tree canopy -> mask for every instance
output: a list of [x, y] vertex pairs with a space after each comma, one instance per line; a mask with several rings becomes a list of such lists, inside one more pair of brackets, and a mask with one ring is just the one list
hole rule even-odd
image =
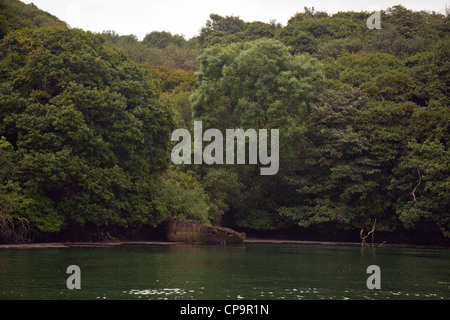
[[43, 28], [9, 33], [0, 44], [0, 134], [3, 140], [1, 152], [8, 155], [9, 170], [2, 172], [1, 190], [9, 204], [9, 210], [5, 212], [2, 205], [2, 215], [26, 219], [41, 231], [57, 231], [71, 224], [85, 225], [89, 223], [100, 225], [156, 224], [160, 222], [152, 204], [155, 192], [154, 175], [167, 169], [168, 138], [172, 127], [171, 112], [159, 101], [156, 82], [149, 73], [132, 62], [122, 53], [106, 48], [100, 36], [74, 29], [60, 28]]
[[[277, 22], [245, 21], [236, 16], [211, 15], [196, 37], [189, 39], [163, 31], [149, 31], [141, 42], [135, 35], [120, 35], [111, 30], [98, 34], [70, 28], [63, 21], [35, 7], [16, 0], [0, 0], [0, 241], [31, 241], [31, 231], [52, 234], [78, 228], [105, 230], [152, 227], [169, 218], [234, 227], [253, 232], [291, 228], [300, 236], [311, 231], [335, 235], [342, 231], [352, 235], [346, 239], [359, 240], [359, 230], [371, 227], [376, 219], [377, 230], [397, 235], [400, 242], [409, 234], [424, 242], [428, 234], [439, 241], [450, 236], [449, 104], [450, 46], [448, 14], [411, 10], [397, 5], [381, 11], [382, 29], [369, 30], [366, 24], [371, 12], [341, 12], [331, 14], [310, 8], [294, 13], [285, 26]], [[171, 134], [177, 127], [192, 130], [194, 120], [201, 120], [205, 129], [280, 129], [280, 167], [277, 176], [260, 176], [258, 165], [174, 165], [170, 163]]]

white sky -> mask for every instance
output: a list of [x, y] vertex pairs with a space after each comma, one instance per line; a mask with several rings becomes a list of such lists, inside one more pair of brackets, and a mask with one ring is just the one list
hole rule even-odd
[[384, 10], [392, 6], [400, 4], [411, 10], [426, 10], [444, 13], [447, 4], [450, 8], [450, 0], [340, 0], [322, 0], [318, 1], [304, 0], [148, 0], [21, 0], [25, 3], [33, 3], [38, 7], [56, 16], [67, 23], [72, 27], [97, 32], [102, 32], [106, 30], [113, 30], [122, 35], [135, 34], [141, 41], [147, 33], [154, 31], [168, 31], [174, 34], [182, 34], [188, 39], [198, 34], [201, 27], [205, 25], [211, 13], [239, 16], [243, 20], [248, 22], [257, 21], [269, 22], [274, 19], [284, 25], [297, 12], [303, 12], [304, 7], [313, 7], [319, 11], [325, 11], [330, 14], [340, 11], [363, 11]]

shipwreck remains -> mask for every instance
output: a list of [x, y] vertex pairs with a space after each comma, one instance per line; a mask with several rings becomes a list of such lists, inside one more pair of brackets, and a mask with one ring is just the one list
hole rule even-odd
[[172, 220], [167, 221], [165, 227], [165, 232], [167, 240], [171, 242], [201, 243], [210, 244], [236, 244], [243, 243], [246, 237], [246, 233], [241, 233], [228, 228], [210, 226], [171, 219]]

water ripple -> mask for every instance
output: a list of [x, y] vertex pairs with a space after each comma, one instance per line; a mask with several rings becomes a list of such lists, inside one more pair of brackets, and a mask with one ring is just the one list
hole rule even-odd
[[177, 288], [164, 288], [162, 289], [147, 289], [141, 290], [133, 289], [128, 292], [128, 294], [132, 295], [141, 296], [161, 296], [163, 297], [175, 295], [178, 296], [182, 296], [186, 294], [186, 290], [185, 289]]

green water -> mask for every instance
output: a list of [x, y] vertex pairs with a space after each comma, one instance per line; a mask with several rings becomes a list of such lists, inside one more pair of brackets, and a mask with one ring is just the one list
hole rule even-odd
[[[164, 246], [127, 246], [108, 248], [35, 249], [31, 250], [0, 249], [0, 299], [118, 299], [241, 300], [262, 300], [283, 299], [287, 300], [350, 299], [431, 299], [446, 300], [450, 298], [450, 254], [449, 250], [430, 250], [398, 248], [371, 248], [285, 244], [249, 244], [233, 246], [174, 245]], [[69, 265], [78, 265], [81, 271], [81, 290], [69, 290], [65, 284], [69, 275], [66, 271]], [[366, 272], [369, 265], [379, 265], [381, 272], [381, 290], [371, 290], [367, 288], [366, 281], [369, 276]]]

